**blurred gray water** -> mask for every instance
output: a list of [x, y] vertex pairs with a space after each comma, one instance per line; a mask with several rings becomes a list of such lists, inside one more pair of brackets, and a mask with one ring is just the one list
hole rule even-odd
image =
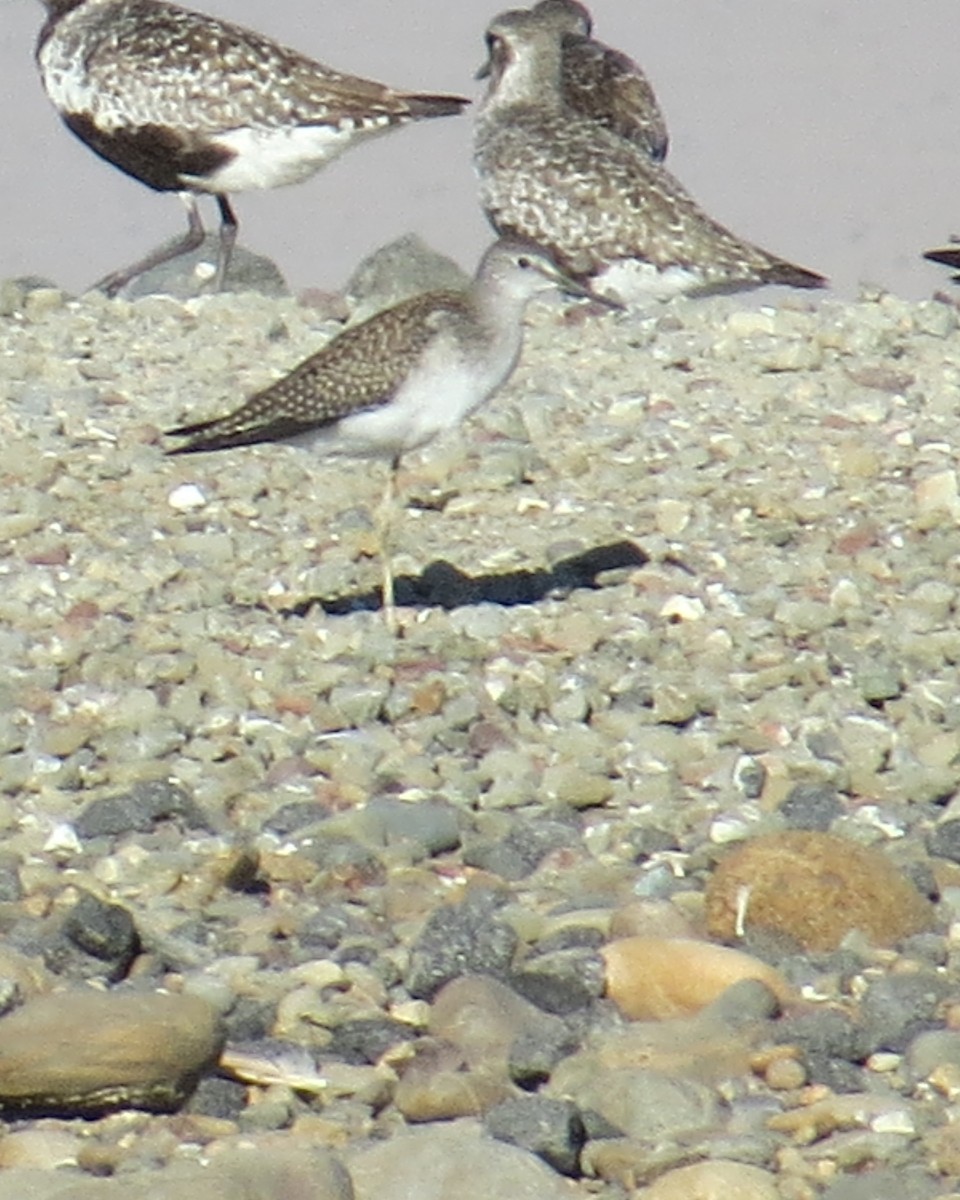
[[[875, 282], [908, 297], [923, 297], [945, 282], [946, 271], [920, 261], [919, 254], [960, 229], [960, 88], [957, 82], [957, 0], [802, 0], [594, 0], [596, 34], [638, 58], [655, 84], [672, 132], [670, 167], [711, 214], [767, 249], [831, 276], [840, 294], [854, 296], [859, 281]], [[40, 273], [76, 290], [184, 228], [177, 199], [153, 193], [100, 161], [63, 129], [41, 91], [31, 55], [43, 12], [37, 0], [0, 0], [0, 80], [6, 117], [0, 128], [0, 276]], [[276, 259], [293, 286], [340, 287], [360, 256], [411, 229], [470, 268], [490, 235], [476, 204], [468, 116], [424, 123], [355, 150], [304, 185], [240, 197], [236, 201], [243, 243]], [[407, 0], [401, 5], [379, 0], [283, 0], [210, 0], [207, 10], [258, 29], [338, 68], [414, 89], [478, 93], [472, 77], [483, 56], [482, 30], [500, 6], [481, 0]], [[215, 225], [212, 203], [204, 216]]]

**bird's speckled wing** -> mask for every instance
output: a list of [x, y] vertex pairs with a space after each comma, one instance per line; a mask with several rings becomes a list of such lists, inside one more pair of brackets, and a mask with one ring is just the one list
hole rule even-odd
[[775, 257], [735, 236], [701, 209], [674, 176], [640, 150], [584, 119], [574, 119], [567, 111], [553, 112], [519, 106], [478, 121], [475, 155], [481, 202], [497, 232], [522, 236], [550, 249], [561, 266], [576, 278], [586, 278], [612, 260], [636, 258], [663, 270], [675, 265], [697, 267], [706, 285], [727, 285], [732, 277], [790, 283], [796, 286], [822, 286], [822, 278]]
[[668, 134], [666, 122], [652, 87], [638, 65], [626, 55], [591, 39], [576, 35], [567, 35], [563, 41], [563, 74], [565, 102], [577, 111], [602, 125], [618, 136], [638, 146], [656, 161], [662, 161], [668, 152]]
[[452, 291], [429, 293], [409, 299], [340, 334], [280, 380], [254, 395], [235, 411], [223, 417], [170, 430], [169, 436], [188, 437], [187, 443], [170, 451], [174, 454], [200, 452], [293, 438], [326, 427], [351, 414], [375, 409], [389, 403], [418, 362], [426, 347], [445, 327], [459, 323], [465, 315], [465, 295]]
[[357, 122], [384, 126], [427, 113], [429, 100], [450, 99], [449, 112], [459, 111], [465, 100], [400, 94], [380, 84], [335, 71], [250, 30], [174, 5], [148, 0], [125, 1], [70, 15], [53, 31], [49, 23], [39, 38], [38, 57], [43, 54], [47, 34], [58, 39], [54, 76], [47, 89], [73, 88], [73, 102], [60, 106], [91, 114], [103, 129], [116, 125], [167, 124], [199, 133], [213, 133], [249, 125], [267, 128], [350, 119], [355, 110]]

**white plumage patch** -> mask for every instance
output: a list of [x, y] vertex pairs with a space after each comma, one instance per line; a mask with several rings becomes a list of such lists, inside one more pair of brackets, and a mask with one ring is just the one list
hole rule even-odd
[[212, 136], [210, 140], [213, 145], [228, 150], [234, 157], [212, 175], [204, 178], [184, 177], [184, 183], [202, 190], [227, 193], [272, 188], [300, 182], [308, 178], [322, 166], [343, 152], [359, 135], [354, 127], [343, 128], [330, 125], [316, 125], [290, 128], [243, 128]]
[[704, 281], [701, 274], [682, 266], [671, 266], [662, 270], [649, 263], [634, 259], [621, 259], [613, 262], [597, 274], [590, 286], [599, 294], [616, 299], [628, 305], [651, 300], [667, 300], [675, 296], [687, 293], [703, 285]]

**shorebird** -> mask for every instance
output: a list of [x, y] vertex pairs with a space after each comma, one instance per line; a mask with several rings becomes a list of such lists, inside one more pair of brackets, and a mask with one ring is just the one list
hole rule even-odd
[[[923, 258], [930, 261], [960, 270], [960, 244], [954, 244], [949, 246], [924, 252]], [[960, 273], [950, 276], [950, 281], [960, 283]]]
[[113, 295], [144, 271], [198, 248], [205, 236], [195, 197], [207, 192], [216, 198], [221, 220], [216, 286], [222, 288], [239, 225], [228, 196], [233, 193], [301, 182], [353, 144], [414, 120], [457, 113], [469, 102], [461, 97], [400, 91], [332, 69], [255, 32], [161, 0], [42, 0], [49, 12], [37, 41], [36, 56], [44, 88], [67, 127], [101, 157], [154, 190], [178, 192], [187, 207], [188, 232], [129, 267], [106, 276], [96, 286]]
[[810, 289], [825, 286], [824, 277], [775, 256], [739, 238], [700, 209], [678, 180], [644, 151], [580, 115], [566, 104], [561, 86], [562, 52], [560, 36], [529, 11], [512, 11], [499, 17], [489, 38], [490, 82], [477, 116], [474, 155], [485, 213], [498, 234], [524, 236], [549, 250], [563, 271], [598, 292], [628, 303], [686, 293], [733, 291], [775, 283]]
[[561, 272], [547, 253], [531, 244], [512, 237], [495, 242], [483, 255], [473, 281], [466, 290], [435, 290], [409, 298], [342, 332], [279, 381], [265, 388], [227, 415], [171, 429], [168, 436], [188, 439], [168, 454], [196, 453], [277, 441], [315, 449], [324, 456], [380, 457], [389, 460], [388, 479], [377, 517], [383, 573], [382, 602], [388, 625], [395, 627], [393, 574], [387, 542], [397, 471], [402, 455], [421, 446], [460, 423], [504, 385], [518, 362], [522, 343], [522, 319], [527, 304], [536, 294], [554, 287], [580, 297], [589, 293]]
[[[577, 0], [540, 0], [530, 11], [531, 17], [560, 35], [562, 52], [560, 78], [564, 103], [581, 116], [593, 121], [641, 149], [656, 161], [664, 161], [668, 148], [668, 134], [665, 120], [652, 87], [639, 65], [625, 54], [592, 38], [592, 14]], [[488, 26], [487, 41], [499, 34], [499, 16]], [[491, 72], [489, 60], [478, 72], [477, 78], [487, 78]]]

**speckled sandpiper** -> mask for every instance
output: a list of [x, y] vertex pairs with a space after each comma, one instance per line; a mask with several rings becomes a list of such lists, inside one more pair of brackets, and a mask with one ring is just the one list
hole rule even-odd
[[601, 294], [611, 294], [628, 305], [654, 296], [665, 299], [675, 294], [739, 290], [772, 283], [812, 289], [826, 285], [826, 279], [742, 240], [703, 212], [674, 176], [642, 150], [573, 111], [564, 101], [560, 84], [561, 38], [529, 11], [516, 11], [502, 15], [490, 37], [490, 82], [477, 116], [474, 151], [482, 204], [497, 233], [523, 236], [550, 250], [563, 270]]
[[[668, 150], [668, 134], [666, 122], [652, 87], [639, 65], [625, 54], [592, 38], [593, 21], [589, 10], [577, 0], [541, 0], [529, 11], [533, 18], [560, 35], [562, 52], [560, 77], [564, 103], [579, 115], [595, 122], [644, 151], [655, 161], [664, 161]], [[488, 25], [487, 36], [488, 46], [497, 34], [500, 16]], [[489, 59], [477, 74], [480, 79], [489, 77], [491, 66]]]
[[98, 155], [155, 190], [178, 192], [188, 208], [188, 233], [128, 268], [109, 274], [97, 286], [112, 295], [145, 270], [197, 248], [205, 236], [195, 196], [206, 192], [215, 195], [221, 218], [216, 287], [223, 285], [238, 227], [229, 194], [301, 182], [354, 143], [417, 119], [458, 113], [468, 101], [460, 97], [400, 91], [334, 70], [247, 29], [159, 0], [43, 0], [49, 14], [37, 42], [36, 56], [44, 88], [67, 126]]
[[[955, 243], [948, 246], [924, 252], [923, 257], [927, 260], [956, 269], [960, 272], [960, 240], [950, 239]], [[950, 281], [960, 283], [960, 273], [950, 276]]]
[[583, 288], [563, 275], [546, 252], [520, 239], [501, 239], [485, 252], [469, 289], [432, 291], [409, 298], [345, 330], [283, 378], [259, 392], [234, 411], [222, 417], [170, 429], [169, 436], [189, 439], [169, 453], [184, 454], [279, 441], [315, 449], [325, 456], [381, 457], [390, 461], [387, 484], [378, 514], [383, 574], [383, 608], [388, 623], [395, 627], [393, 578], [387, 538], [400, 457], [459, 424], [503, 385], [516, 366], [522, 346], [522, 319], [527, 304], [537, 293], [556, 287], [575, 295], [585, 295]]

